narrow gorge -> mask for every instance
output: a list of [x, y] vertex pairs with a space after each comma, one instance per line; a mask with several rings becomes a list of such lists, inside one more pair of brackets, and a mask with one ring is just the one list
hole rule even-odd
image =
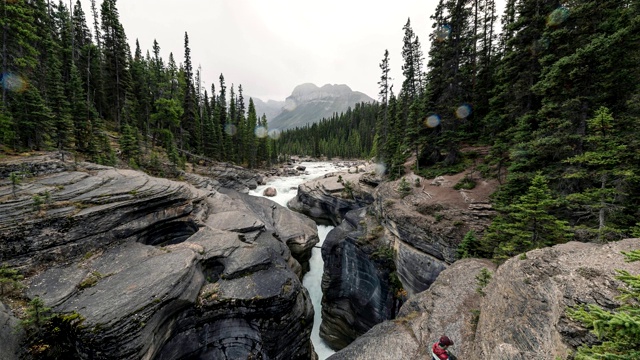
[[[407, 359], [428, 358], [431, 344], [444, 333], [456, 341], [453, 351], [460, 359], [542, 359], [567, 358], [579, 345], [596, 343], [595, 336], [565, 314], [568, 306], [596, 303], [608, 310], [617, 307], [620, 284], [616, 269], [639, 273], [638, 263], [625, 262], [621, 252], [639, 249], [640, 241], [634, 238], [607, 244], [569, 243], [528, 252], [499, 266], [486, 259], [457, 259], [456, 251], [464, 234], [470, 230], [481, 233], [494, 215], [489, 198], [496, 184], [480, 177], [474, 190], [458, 190], [453, 187], [468, 173], [425, 179], [414, 176], [393, 182], [380, 179], [373, 164], [340, 166], [330, 163], [297, 163], [282, 171], [257, 174], [237, 167], [221, 164], [181, 175], [181, 182], [153, 177], [137, 171], [73, 162], [46, 155], [0, 165], [0, 263], [25, 275], [23, 294], [27, 299], [39, 298], [56, 313], [77, 314], [83, 319], [73, 347], [77, 358], [114, 359]], [[25, 316], [25, 300], [8, 296], [1, 305], [0, 354], [7, 360], [18, 359], [25, 350], [18, 317]], [[7, 181], [10, 173], [26, 174], [18, 186]], [[479, 292], [478, 277], [485, 272], [492, 276]], [[262, 195], [268, 187], [276, 191], [268, 200]], [[409, 181], [410, 189], [402, 188], [401, 181]]]

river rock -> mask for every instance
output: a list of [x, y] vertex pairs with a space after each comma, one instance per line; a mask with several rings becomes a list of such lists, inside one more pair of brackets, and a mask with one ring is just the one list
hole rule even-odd
[[[206, 167], [201, 166], [197, 166], [193, 169], [195, 173], [201, 175], [206, 179], [210, 181], [214, 189], [218, 190], [221, 188], [233, 189], [240, 192], [247, 193], [251, 190], [255, 190], [262, 181], [262, 176], [256, 172], [245, 168], [227, 163], [218, 162]], [[186, 177], [190, 176], [190, 173], [183, 173], [182, 176]]]
[[[286, 204], [291, 209], [300, 212], [321, 223], [326, 223], [338, 226], [348, 211], [361, 208], [375, 201], [372, 195], [373, 190], [370, 186], [359, 182], [360, 175], [343, 172], [339, 172], [331, 176], [326, 176], [322, 178], [309, 181], [298, 186], [298, 191], [296, 196]], [[349, 188], [345, 187], [345, 184], [349, 184]]]
[[267, 187], [263, 192], [263, 196], [273, 197], [277, 195], [277, 190], [273, 187]]
[[[430, 348], [443, 333], [456, 342], [451, 351], [461, 359], [496, 360], [566, 359], [578, 346], [595, 342], [595, 336], [566, 316], [566, 309], [571, 305], [593, 303], [612, 310], [618, 303], [616, 298], [623, 283], [615, 278], [617, 268], [635, 274], [640, 272], [638, 263], [626, 263], [620, 251], [638, 250], [640, 239], [628, 239], [604, 245], [573, 242], [528, 252], [525, 258], [513, 257], [496, 269], [494, 264], [486, 260], [466, 259], [456, 262], [441, 273], [429, 289], [413, 296], [403, 305], [396, 319], [379, 324], [344, 349], [331, 356], [329, 360], [395, 360], [428, 359]], [[476, 277], [484, 267], [494, 274], [484, 290], [485, 296], [479, 295]]]
[[[304, 259], [318, 240], [314, 224], [266, 199], [253, 197], [220, 187], [220, 193], [208, 182], [195, 175], [193, 179], [201, 188], [189, 184], [151, 177], [137, 171], [117, 169], [82, 163], [74, 165], [75, 171], [47, 172], [42, 176], [25, 178], [14, 197], [12, 187], [6, 178], [0, 182], [0, 262], [25, 271], [28, 298], [38, 296], [57, 312], [77, 311], [84, 319], [84, 327], [79, 335], [77, 357], [108, 359], [180, 359], [210, 357], [217, 358], [308, 359], [314, 355], [309, 338], [314, 317], [307, 291], [300, 284], [300, 266], [294, 256]], [[34, 203], [34, 194], [47, 199], [41, 203]]]

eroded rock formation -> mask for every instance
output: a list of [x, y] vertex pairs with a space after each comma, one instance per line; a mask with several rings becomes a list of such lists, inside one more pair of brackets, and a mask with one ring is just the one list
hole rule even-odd
[[22, 270], [28, 275], [26, 293], [31, 297], [40, 296], [47, 305], [60, 312], [77, 311], [84, 319], [78, 355], [84, 358], [119, 359], [182, 359], [208, 357], [219, 359], [310, 359], [314, 353], [309, 337], [313, 321], [313, 309], [299, 278], [303, 272], [299, 262], [309, 258], [311, 249], [318, 240], [314, 222], [272, 202], [221, 188], [217, 192], [212, 182], [193, 174], [187, 179], [198, 186], [151, 177], [135, 171], [115, 169], [86, 163], [74, 164], [60, 162], [55, 166], [46, 165], [46, 175], [33, 172], [17, 186], [12, 186], [5, 177], [0, 187], [0, 262]]
[[320, 223], [327, 223], [336, 226], [340, 224], [347, 212], [364, 207], [370, 204], [374, 201], [372, 187], [359, 181], [362, 174], [358, 173], [353, 173], [342, 172], [328, 174], [323, 178], [310, 181], [299, 186], [297, 196], [290, 200], [287, 205], [291, 209], [306, 215]]
[[320, 335], [332, 348], [341, 349], [378, 323], [395, 316], [397, 301], [396, 292], [390, 279], [395, 270], [392, 251], [377, 239], [370, 230], [374, 225], [366, 221], [366, 208], [348, 212], [343, 222], [329, 233], [322, 246], [322, 254], [325, 266], [322, 284], [323, 293], [322, 304], [323, 319], [320, 329]]
[[430, 183], [420, 178], [417, 187], [415, 177], [408, 177], [407, 181], [411, 186], [406, 196], [399, 193], [400, 181], [384, 183], [375, 189], [376, 202], [369, 208], [387, 231], [387, 236], [391, 239], [397, 255], [396, 261], [399, 277], [409, 295], [426, 290], [446, 267], [457, 259], [457, 249], [465, 234], [472, 229], [479, 236], [490, 223], [494, 213], [488, 201], [488, 197], [495, 188], [494, 182], [480, 181], [473, 190], [455, 190], [454, 185], [467, 174], [460, 174], [453, 176], [441, 177], [444, 182]]
[[[407, 360], [428, 358], [431, 345], [444, 333], [456, 342], [452, 350], [461, 359], [497, 360], [564, 359], [579, 345], [594, 342], [595, 336], [565, 315], [567, 307], [579, 304], [594, 303], [609, 309], [614, 309], [622, 282], [615, 279], [617, 268], [634, 273], [640, 272], [639, 264], [625, 262], [621, 251], [637, 250], [640, 246], [640, 239], [628, 239], [604, 245], [573, 242], [528, 252], [526, 258], [514, 257], [496, 269], [492, 263], [485, 260], [467, 259], [456, 262], [441, 273], [429, 289], [412, 297], [402, 307], [397, 319], [381, 323], [347, 347], [329, 358], [333, 360]], [[479, 295], [476, 277], [484, 267], [493, 273], [493, 277], [483, 291], [486, 295]]]
[[[353, 172], [339, 172], [323, 179], [311, 181], [299, 186], [298, 197], [288, 203], [290, 207], [318, 219], [327, 219], [334, 224], [343, 219], [342, 223], [330, 233], [323, 246], [325, 269], [323, 280], [323, 320], [320, 334], [333, 348], [340, 349], [379, 322], [394, 317], [400, 302], [406, 297], [426, 290], [457, 257], [456, 250], [466, 232], [473, 230], [480, 234], [490, 222], [493, 212], [487, 198], [496, 185], [480, 180], [475, 190], [457, 190], [452, 187], [467, 174], [443, 177], [438, 182], [428, 183], [423, 179], [410, 176], [404, 180], [410, 187], [403, 193], [399, 190], [401, 181], [381, 182], [373, 171], [363, 172], [357, 170]], [[345, 200], [346, 188], [352, 188], [368, 200], [360, 202]], [[382, 253], [391, 264], [385, 264], [380, 257]], [[347, 212], [359, 206], [361, 210]]]

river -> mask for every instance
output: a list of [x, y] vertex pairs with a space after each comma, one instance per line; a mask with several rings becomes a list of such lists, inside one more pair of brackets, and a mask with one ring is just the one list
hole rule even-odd
[[[303, 280], [303, 284], [307, 289], [311, 298], [315, 313], [314, 318], [314, 323], [311, 338], [313, 344], [319, 360], [324, 360], [334, 353], [319, 336], [319, 331], [321, 320], [321, 305], [322, 295], [321, 282], [323, 271], [323, 262], [320, 248], [327, 235], [334, 226], [318, 225], [318, 234], [320, 241], [312, 250], [312, 256], [310, 260], [310, 271], [305, 274]], [[327, 173], [339, 170], [333, 163], [327, 162], [304, 162], [300, 164], [306, 167], [305, 174], [298, 176], [282, 177], [273, 179], [265, 185], [258, 186], [256, 189], [249, 192], [250, 195], [263, 197], [262, 192], [268, 187], [274, 187], [277, 191], [277, 195], [269, 198], [279, 204], [286, 207], [288, 201], [297, 195], [297, 186], [305, 182], [320, 177]]]

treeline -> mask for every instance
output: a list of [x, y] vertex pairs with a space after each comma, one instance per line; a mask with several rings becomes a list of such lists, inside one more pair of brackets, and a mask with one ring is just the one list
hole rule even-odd
[[[414, 171], [426, 177], [464, 170], [468, 155], [460, 150], [469, 145], [489, 145], [490, 153], [482, 170], [500, 180], [501, 186], [494, 198], [494, 206], [501, 214], [481, 239], [473, 241], [472, 256], [506, 258], [540, 246], [552, 245], [572, 238], [588, 241], [607, 241], [640, 234], [640, 139], [640, 1], [591, 1], [509, 0], [500, 19], [501, 32], [497, 32], [499, 18], [494, 0], [440, 0], [432, 17], [433, 29], [429, 37], [431, 45], [426, 61], [417, 35], [413, 32], [410, 20], [405, 24], [402, 54], [402, 87], [396, 91], [390, 84], [390, 54], [386, 50], [380, 64], [379, 97], [375, 142], [359, 150], [362, 155], [372, 154], [385, 165], [389, 176], [393, 179], [403, 177], [405, 160], [412, 155], [417, 159]], [[317, 152], [318, 147], [334, 135], [324, 138], [308, 128], [288, 134], [293, 151]], [[355, 153], [343, 135], [332, 153], [341, 156]], [[367, 137], [370, 129], [351, 127], [350, 132], [358, 131], [360, 139]]]
[[279, 153], [286, 155], [306, 155], [315, 157], [366, 158], [371, 156], [375, 141], [375, 128], [380, 107], [378, 103], [360, 103], [340, 114], [334, 114], [330, 119], [323, 119], [317, 123], [298, 128], [283, 131], [277, 144]]
[[222, 74], [219, 78], [218, 90], [212, 83], [210, 90], [202, 88], [201, 69], [194, 70], [191, 62], [188, 33], [184, 37], [184, 61], [178, 65], [172, 53], [166, 61], [160, 56], [160, 45], [155, 40], [151, 52], [143, 53], [138, 42], [132, 55], [116, 6], [116, 0], [104, 0], [98, 10], [95, 0], [90, 3], [94, 27], [90, 31], [80, 1], [76, 1], [72, 13], [61, 0], [58, 4], [43, 0], [3, 1], [0, 5], [2, 33], [2, 101], [0, 105], [0, 144], [7, 150], [45, 150], [56, 149], [77, 152], [99, 163], [114, 164], [117, 159], [113, 148], [116, 144], [110, 138], [118, 138], [119, 158], [135, 166], [151, 153], [157, 157], [158, 153], [146, 149], [161, 149], [174, 164], [183, 164], [185, 152], [202, 155], [215, 160], [228, 161], [251, 167], [268, 164], [276, 156], [271, 147], [266, 118], [257, 116], [252, 99], [246, 102], [241, 85], [228, 87]]

